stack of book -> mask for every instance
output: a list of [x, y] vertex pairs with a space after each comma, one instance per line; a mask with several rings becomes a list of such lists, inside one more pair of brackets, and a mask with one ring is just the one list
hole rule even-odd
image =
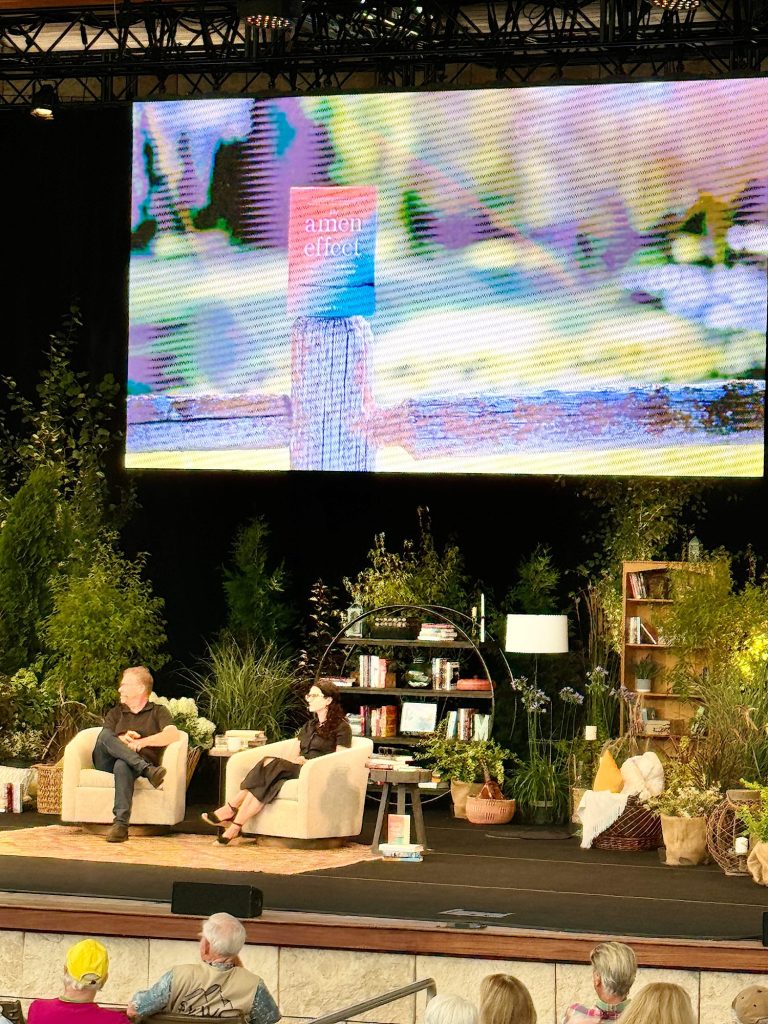
[[482, 713], [473, 708], [461, 708], [457, 710], [449, 711], [446, 716], [446, 737], [466, 740], [483, 739], [489, 739], [490, 721], [490, 715]]
[[394, 705], [387, 705], [380, 707], [361, 706], [359, 710], [361, 735], [376, 738], [382, 738], [393, 737], [397, 735], [398, 706]]
[[388, 684], [387, 676], [388, 670], [388, 662], [386, 658], [379, 657], [375, 655], [359, 655], [359, 683], [360, 687], [369, 688], [385, 688]]
[[427, 641], [442, 641], [449, 642], [455, 640], [457, 635], [456, 628], [449, 623], [422, 623], [420, 632], [417, 639]]
[[391, 859], [395, 859], [408, 862], [419, 862], [423, 861], [423, 846], [420, 844], [405, 844], [381, 843], [378, 848], [381, 855], [386, 858]]

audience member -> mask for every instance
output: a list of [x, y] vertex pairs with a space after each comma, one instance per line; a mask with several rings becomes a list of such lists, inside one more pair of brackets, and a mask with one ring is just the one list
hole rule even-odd
[[462, 997], [457, 995], [444, 994], [435, 996], [427, 1003], [424, 1018], [424, 1024], [478, 1024], [478, 1011], [474, 1005]]
[[75, 944], [69, 949], [66, 957], [63, 995], [53, 999], [36, 999], [30, 1005], [27, 1016], [27, 1024], [66, 1024], [73, 1021], [79, 1024], [129, 1024], [128, 1017], [121, 1011], [105, 1009], [95, 1003], [96, 996], [107, 980], [109, 967], [107, 949], [94, 939], [85, 939]]
[[686, 991], [680, 985], [669, 983], [654, 983], [644, 986], [634, 997], [631, 1004], [621, 1017], [621, 1024], [697, 1024], [697, 1017], [694, 1013], [690, 999]]
[[513, 976], [501, 973], [486, 976], [481, 983], [479, 1020], [481, 1024], [536, 1024], [537, 1016], [530, 993], [525, 985]]
[[615, 1021], [622, 1015], [627, 1006], [629, 992], [634, 982], [637, 969], [635, 954], [629, 946], [615, 941], [609, 941], [600, 944], [593, 949], [590, 958], [593, 970], [592, 979], [597, 998], [592, 1006], [577, 1003], [571, 1004], [565, 1012], [562, 1024], [594, 1024], [598, 1021]]
[[216, 913], [203, 923], [199, 949], [200, 963], [177, 966], [165, 973], [152, 987], [133, 996], [126, 1011], [132, 1020], [145, 1018], [161, 1011], [205, 1017], [226, 1017], [242, 1013], [249, 1024], [276, 1024], [281, 1014], [263, 980], [243, 967], [238, 956], [245, 942], [245, 929], [237, 919], [226, 913]]
[[732, 1010], [733, 1020], [738, 1024], [768, 1024], [768, 988], [758, 985], [752, 985], [743, 989], [737, 994], [732, 1003]]

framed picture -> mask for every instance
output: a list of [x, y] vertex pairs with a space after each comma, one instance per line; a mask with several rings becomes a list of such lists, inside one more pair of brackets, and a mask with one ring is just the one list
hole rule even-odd
[[418, 735], [428, 734], [435, 731], [437, 715], [437, 702], [409, 702], [402, 703], [400, 729], [400, 733]]

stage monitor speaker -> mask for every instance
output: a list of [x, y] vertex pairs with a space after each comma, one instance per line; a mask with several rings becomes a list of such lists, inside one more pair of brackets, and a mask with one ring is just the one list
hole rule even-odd
[[768, 946], [768, 913], [764, 912], [762, 916], [762, 942], [763, 946]]
[[249, 885], [187, 882], [177, 881], [173, 883], [171, 909], [172, 913], [193, 916], [207, 917], [215, 913], [224, 912], [241, 919], [261, 916], [263, 904], [263, 895], [261, 890]]

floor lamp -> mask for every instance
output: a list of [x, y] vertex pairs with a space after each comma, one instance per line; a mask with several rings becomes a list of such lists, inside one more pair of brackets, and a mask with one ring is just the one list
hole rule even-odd
[[[538, 688], [537, 674], [538, 668], [538, 656], [542, 654], [559, 654], [568, 652], [568, 620], [566, 615], [542, 614], [507, 614], [505, 650], [510, 653], [534, 655], [534, 689]], [[556, 829], [546, 832], [537, 831], [536, 838], [564, 839], [570, 835], [569, 830]]]
[[533, 654], [536, 658], [541, 654], [568, 653], [568, 620], [566, 615], [542, 614], [507, 614], [505, 650], [510, 653]]

